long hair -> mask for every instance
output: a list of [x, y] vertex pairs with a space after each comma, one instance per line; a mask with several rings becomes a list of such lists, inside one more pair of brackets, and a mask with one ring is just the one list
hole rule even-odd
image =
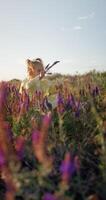
[[38, 70], [40, 71], [44, 70], [44, 66], [43, 62], [41, 58], [37, 58], [33, 60], [27, 59], [27, 65], [30, 65], [34, 67]]

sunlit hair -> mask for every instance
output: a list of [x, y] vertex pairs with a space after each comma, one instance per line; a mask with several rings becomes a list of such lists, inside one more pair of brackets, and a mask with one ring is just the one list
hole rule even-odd
[[29, 65], [36, 68], [37, 70], [42, 71], [44, 70], [44, 66], [43, 62], [41, 58], [37, 58], [33, 60], [26, 59], [28, 60], [26, 60], [28, 67]]

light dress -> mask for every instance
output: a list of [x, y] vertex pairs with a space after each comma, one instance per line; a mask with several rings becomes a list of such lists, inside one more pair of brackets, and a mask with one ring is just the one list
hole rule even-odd
[[40, 91], [43, 92], [44, 96], [47, 96], [48, 100], [52, 105], [53, 108], [57, 107], [56, 106], [56, 93], [51, 92], [53, 91], [53, 82], [49, 80], [45, 77], [41, 79], [40, 80], [39, 75], [34, 78], [32, 79], [27, 78], [22, 81], [20, 88], [19, 93], [22, 93], [22, 88], [26, 89], [30, 97], [32, 97], [32, 96], [36, 91]]

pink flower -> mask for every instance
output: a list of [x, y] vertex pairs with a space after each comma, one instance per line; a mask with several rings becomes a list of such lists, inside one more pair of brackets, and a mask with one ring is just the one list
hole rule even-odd
[[32, 135], [32, 141], [36, 143], [38, 143], [40, 138], [40, 132], [37, 130], [33, 132]]

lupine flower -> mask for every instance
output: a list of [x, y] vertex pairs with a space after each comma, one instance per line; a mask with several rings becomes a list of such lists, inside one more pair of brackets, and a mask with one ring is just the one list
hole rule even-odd
[[45, 127], [46, 127], [46, 131], [49, 127], [51, 122], [51, 113], [46, 114], [43, 118], [43, 123], [42, 124], [43, 128], [42, 129]]
[[57, 99], [57, 110], [59, 114], [62, 114], [64, 111], [64, 101], [63, 96], [59, 93], [58, 92]]
[[52, 163], [52, 159], [49, 155], [48, 157], [47, 151], [47, 147], [46, 142], [48, 134], [48, 130], [51, 120], [51, 115], [45, 115], [43, 119], [41, 130], [40, 132], [37, 130], [35, 130], [32, 134], [32, 146], [33, 144], [34, 153], [37, 158], [42, 165], [47, 168], [50, 167], [51, 167]]
[[65, 109], [63, 104], [59, 104], [57, 107], [57, 110], [60, 115], [64, 113]]
[[5, 159], [9, 160], [9, 159], [13, 154], [14, 156], [14, 151], [12, 141], [12, 130], [11, 132], [10, 127], [8, 123], [9, 122], [6, 122], [2, 120], [0, 120], [0, 146], [4, 154], [5, 158]]
[[43, 200], [57, 200], [57, 197], [56, 199], [55, 195], [48, 193], [44, 194], [44, 195], [42, 199]]
[[25, 90], [24, 90], [22, 94], [22, 101], [24, 104], [26, 112], [28, 111], [29, 105], [29, 100], [30, 102], [29, 97]]
[[[24, 115], [28, 110], [29, 109], [30, 101], [29, 96], [24, 89], [21, 95], [20, 94], [19, 108], [19, 113], [20, 111], [19, 115], [20, 116]], [[19, 117], [19, 118], [20, 118], [21, 117]]]
[[92, 94], [94, 98], [96, 96], [99, 95], [99, 88], [96, 86], [94, 89], [93, 87]]
[[71, 99], [72, 105], [75, 105], [75, 99], [72, 93], [71, 94]]
[[16, 191], [16, 186], [13, 180], [12, 174], [10, 169], [10, 165], [9, 165], [11, 161], [11, 159], [15, 158], [15, 155], [12, 140], [11, 142], [11, 138], [10, 136], [11, 130], [8, 129], [10, 128], [7, 122], [5, 122], [3, 118], [1, 119], [0, 120], [0, 152], [1, 164], [0, 162], [1, 168], [1, 172], [5, 181], [7, 189], [6, 196], [6, 200], [14, 200], [14, 198]]
[[68, 110], [72, 108], [72, 104], [71, 97], [69, 94], [66, 100], [66, 102], [65, 109]]
[[40, 131], [36, 130], [32, 133], [32, 142], [36, 143], [35, 144], [35, 145], [39, 143], [40, 137]]
[[2, 149], [0, 147], [0, 168], [2, 169], [4, 167], [6, 160], [5, 162], [5, 157]]
[[48, 167], [51, 167], [52, 161], [52, 159], [47, 155], [46, 144], [42, 136], [42, 133], [38, 131], [34, 131], [36, 132], [33, 132], [32, 137], [32, 142], [34, 153], [35, 156], [42, 165], [43, 166], [45, 167], [45, 171]]
[[57, 105], [64, 104], [64, 101], [62, 95], [59, 93], [58, 92], [57, 99]]
[[62, 183], [64, 183], [66, 185], [70, 184], [69, 183], [69, 181], [71, 177], [75, 170], [74, 160], [71, 158], [70, 152], [69, 152], [65, 154], [65, 157], [60, 168], [60, 170], [62, 174], [61, 179], [62, 177]]
[[44, 143], [41, 139], [41, 132], [37, 130], [35, 130], [32, 134], [32, 143], [34, 151], [35, 156], [36, 156], [40, 163], [41, 162], [42, 162], [44, 158]]
[[75, 116], [78, 117], [79, 117], [80, 113], [80, 101], [77, 101], [76, 103], [76, 107]]

